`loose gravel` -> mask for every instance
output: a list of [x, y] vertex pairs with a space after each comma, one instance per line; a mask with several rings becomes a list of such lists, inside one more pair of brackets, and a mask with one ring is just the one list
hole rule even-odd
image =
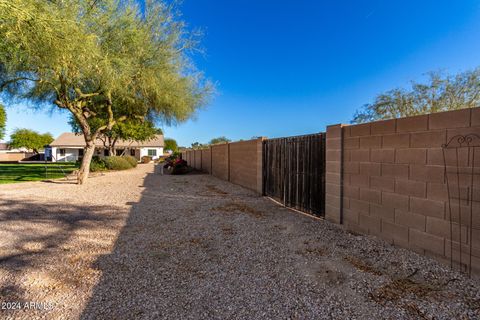
[[29, 183], [0, 186], [0, 302], [37, 302], [38, 306], [19, 310], [0, 310], [0, 318], [49, 319], [335, 319], [474, 319], [480, 317], [480, 280], [467, 278], [428, 258], [406, 250], [393, 247], [375, 238], [352, 234], [323, 220], [314, 219], [282, 207], [243, 188], [204, 174], [177, 176], [159, 174], [152, 165], [142, 165], [135, 169], [94, 177], [84, 186], [62, 183]]

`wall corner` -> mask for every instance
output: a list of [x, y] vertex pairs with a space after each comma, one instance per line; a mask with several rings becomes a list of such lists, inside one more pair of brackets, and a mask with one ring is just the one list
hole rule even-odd
[[329, 221], [339, 224], [343, 224], [343, 149], [344, 127], [348, 125], [340, 124], [327, 126], [326, 137], [326, 152], [325, 159], [326, 163], [325, 176], [325, 218]]

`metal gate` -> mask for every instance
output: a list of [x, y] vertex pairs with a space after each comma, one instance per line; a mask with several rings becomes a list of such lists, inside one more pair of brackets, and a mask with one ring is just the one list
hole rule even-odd
[[265, 140], [263, 143], [263, 194], [283, 203], [286, 206], [305, 212], [319, 216], [324, 216], [325, 206], [325, 133]]

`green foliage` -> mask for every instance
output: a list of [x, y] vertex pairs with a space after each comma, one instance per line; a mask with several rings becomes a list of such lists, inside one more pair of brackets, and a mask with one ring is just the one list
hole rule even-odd
[[[135, 119], [130, 119], [117, 123], [109, 130], [105, 130], [99, 137], [104, 143], [105, 147], [115, 149], [115, 145], [118, 140], [141, 142], [155, 138], [155, 136], [161, 129], [156, 128], [152, 121]], [[81, 134], [82, 130], [77, 120], [72, 116], [69, 122], [73, 132]]]
[[480, 107], [480, 68], [457, 74], [456, 76], [446, 75], [436, 72], [429, 73], [426, 83], [422, 83], [412, 82], [412, 87], [408, 90], [397, 88], [384, 93], [377, 96], [375, 100], [372, 104], [367, 104], [355, 114], [352, 123], [360, 123], [425, 114], [444, 111], [476, 107]]
[[93, 172], [95, 172], [106, 171], [107, 169], [105, 162], [100, 158], [97, 156], [96, 156], [92, 158], [90, 166], [90, 170]]
[[[59, 108], [69, 110], [78, 124], [90, 149], [99, 134], [108, 134], [116, 124], [130, 120], [172, 123], [185, 121], [200, 107], [204, 105], [213, 87], [192, 64], [190, 56], [198, 46], [198, 33], [187, 30], [186, 25], [181, 19], [175, 1], [149, 0], [145, 2], [145, 7], [142, 11], [136, 0], [109, 0], [49, 1], [27, 0], [0, 0], [0, 90], [11, 98], [22, 99], [42, 105], [54, 104]], [[84, 163], [88, 163], [91, 152], [84, 157]]]
[[222, 136], [220, 137], [214, 138], [208, 143], [211, 145], [213, 145], [223, 143], [227, 143], [231, 141], [231, 140], [225, 137], [226, 136]]
[[201, 149], [206, 147], [209, 146], [198, 142], [195, 142], [191, 144], [191, 148], [194, 149]]
[[0, 139], [3, 139], [5, 135], [6, 124], [7, 116], [4, 106], [0, 104]]
[[131, 156], [113, 156], [102, 158], [97, 156], [93, 156], [90, 166], [90, 170], [93, 172], [105, 171], [110, 170], [124, 170], [133, 168], [137, 167], [138, 163], [135, 157]]
[[48, 179], [52, 179], [65, 178], [65, 174], [70, 174], [79, 167], [74, 163], [63, 163], [35, 164], [4, 164], [0, 163], [0, 184], [6, 184], [33, 181], [38, 181]]
[[131, 156], [124, 156], [125, 160], [130, 163], [130, 164], [133, 168], [137, 167], [138, 163], [137, 159], [135, 157]]
[[39, 150], [44, 148], [44, 146], [50, 144], [54, 139], [50, 133], [41, 134], [35, 131], [27, 129], [16, 129], [11, 135], [10, 146], [14, 148], [21, 148], [23, 147], [36, 152]]
[[131, 169], [133, 166], [124, 158], [126, 157], [118, 156], [110, 156], [104, 158], [105, 165], [108, 170], [124, 170]]
[[166, 138], [164, 141], [165, 144], [164, 147], [165, 150], [169, 150], [173, 152], [176, 152], [178, 149], [178, 145], [176, 141], [176, 140], [170, 138]]

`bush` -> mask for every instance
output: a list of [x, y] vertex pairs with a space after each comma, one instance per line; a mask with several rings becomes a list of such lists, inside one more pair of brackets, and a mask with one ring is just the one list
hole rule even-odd
[[94, 156], [91, 161], [90, 167], [90, 171], [94, 172], [105, 171], [107, 170], [105, 162], [97, 156]]
[[125, 160], [127, 160], [133, 168], [137, 167], [138, 163], [137, 159], [135, 157], [131, 156], [124, 156]]
[[189, 172], [190, 170], [186, 161], [181, 159], [178, 159], [173, 162], [172, 170], [172, 174], [176, 175], [181, 174], [185, 174]]
[[125, 159], [125, 157], [119, 156], [108, 156], [110, 157], [105, 157], [104, 161], [107, 169], [112, 170], [124, 170], [129, 169], [133, 167], [130, 163], [130, 162]]
[[148, 156], [144, 156], [140, 159], [142, 159], [142, 163], [146, 164], [151, 162], [152, 161], [152, 157]]

